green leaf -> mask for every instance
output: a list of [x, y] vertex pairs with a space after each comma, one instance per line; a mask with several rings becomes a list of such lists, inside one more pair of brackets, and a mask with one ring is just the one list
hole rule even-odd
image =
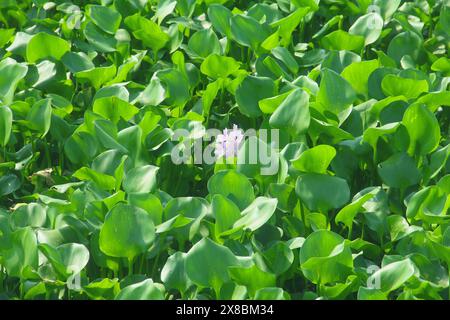
[[164, 293], [160, 286], [156, 285], [150, 278], [141, 282], [134, 284], [128, 286], [122, 289], [119, 294], [115, 298], [115, 300], [164, 300]]
[[427, 80], [420, 80], [404, 78], [395, 75], [389, 74], [383, 78], [381, 85], [384, 94], [388, 96], [403, 96], [409, 99], [414, 99], [420, 96], [423, 92], [428, 92], [429, 88]]
[[208, 8], [207, 13], [208, 17], [212, 24], [215, 29], [227, 37], [231, 37], [231, 28], [230, 21], [232, 14], [230, 10], [220, 4], [212, 3]]
[[40, 244], [39, 247], [40, 251], [45, 255], [57, 273], [61, 276], [63, 280], [67, 280], [70, 275], [75, 275], [79, 274], [82, 269], [86, 266], [89, 260], [90, 255], [88, 249], [84, 245], [76, 243], [67, 243], [54, 248], [49, 245], [45, 244]]
[[193, 225], [193, 223], [192, 222], [196, 219], [185, 217], [182, 215], [177, 215], [168, 220], [156, 226], [156, 233], [158, 234], [168, 232], [172, 230], [184, 227], [190, 224]]
[[0, 177], [0, 196], [4, 196], [12, 193], [18, 190], [22, 184], [17, 175], [13, 174], [7, 174]]
[[114, 124], [107, 120], [95, 120], [94, 125], [96, 135], [99, 142], [106, 148], [117, 149], [124, 153], [128, 153], [128, 150], [119, 143], [117, 141], [117, 130]]
[[193, 34], [188, 43], [187, 48], [189, 49], [189, 53], [191, 53], [198, 57], [205, 58], [211, 55], [219, 55], [221, 52], [221, 46], [219, 40], [217, 36], [211, 28], [207, 29], [204, 29]]
[[373, 0], [373, 5], [380, 10], [380, 13], [384, 20], [389, 20], [392, 16], [397, 10], [401, 3], [401, 0], [393, 0], [389, 1], [379, 0]]
[[204, 238], [195, 244], [188, 252], [186, 258], [186, 273], [191, 281], [201, 287], [207, 287], [211, 286], [215, 291], [217, 295], [223, 283], [229, 281], [228, 267], [238, 265], [238, 261], [229, 248], [217, 244], [208, 238]]
[[26, 57], [26, 47], [33, 35], [25, 32], [19, 32], [21, 31], [17, 32], [12, 43], [7, 49], [7, 51], [17, 54], [23, 57]]
[[[303, 7], [305, 8], [300, 8], [296, 10], [289, 15], [270, 24], [271, 29], [278, 29], [279, 34], [283, 40], [283, 44], [288, 44], [291, 38], [294, 31], [308, 13], [311, 10], [307, 7]], [[266, 35], [266, 39], [267, 37], [269, 35]]]
[[92, 281], [87, 285], [83, 287], [83, 291], [92, 299], [97, 300], [112, 300], [116, 296], [120, 289], [119, 282], [118, 284], [118, 279], [112, 279], [104, 278], [104, 279]]
[[154, 22], [141, 16], [137, 12], [137, 14], [125, 18], [124, 23], [133, 31], [133, 35], [138, 39], [142, 41], [144, 45], [151, 48], [156, 56], [156, 53], [163, 48], [164, 48], [170, 39], [168, 35]]
[[121, 16], [118, 12], [113, 9], [109, 7], [98, 5], [87, 5], [86, 8], [86, 15], [101, 29], [106, 32], [110, 34], [115, 34], [120, 25], [121, 21]]
[[339, 235], [333, 232], [326, 230], [321, 230], [313, 233], [307, 237], [300, 250], [300, 263], [301, 269], [306, 278], [316, 284], [322, 285], [327, 283], [343, 281], [351, 274], [353, 267], [353, 260], [350, 248], [345, 244], [345, 240]]
[[341, 300], [346, 299], [349, 294], [350, 294], [358, 287], [360, 280], [356, 275], [350, 275], [344, 283], [338, 283], [333, 285], [321, 287], [321, 295], [326, 298], [331, 299]]
[[136, 102], [140, 102], [144, 105], [152, 105], [156, 106], [160, 104], [166, 97], [166, 90], [159, 79], [157, 78], [151, 78], [150, 82], [146, 88], [142, 91], [136, 101]]
[[27, 61], [31, 63], [47, 58], [52, 58], [56, 60], [60, 60], [66, 52], [70, 51], [70, 43], [64, 40], [59, 37], [49, 34], [41, 32], [32, 37], [27, 46], [26, 53]]
[[64, 145], [64, 149], [65, 153], [70, 161], [74, 163], [81, 164], [89, 162], [97, 153], [98, 146], [97, 142], [93, 136], [87, 132], [76, 132], [67, 139]]
[[309, 7], [314, 11], [315, 11], [319, 10], [319, 6], [320, 0], [292, 0], [292, 2], [295, 6], [300, 7]]
[[255, 231], [267, 222], [271, 218], [275, 211], [278, 203], [277, 199], [275, 199], [264, 197], [258, 197], [246, 208], [241, 213], [242, 217], [233, 224], [233, 229], [241, 229]]
[[[142, 51], [138, 53], [137, 54], [130, 57], [126, 60], [118, 67], [117, 74], [111, 81], [107, 83], [108, 85], [112, 84], [119, 83], [127, 79], [140, 65], [147, 52], [148, 51]], [[118, 88], [123, 88], [124, 90], [123, 86]], [[126, 100], [128, 99], [123, 99]]]
[[425, 155], [433, 151], [438, 147], [441, 136], [439, 124], [435, 116], [426, 106], [419, 104], [413, 104], [408, 108], [404, 114], [402, 122], [408, 132], [410, 140], [408, 151], [409, 155]]
[[440, 92], [433, 92], [426, 94], [422, 96], [417, 99], [416, 103], [421, 103], [426, 104], [430, 111], [434, 112], [441, 106], [450, 106], [450, 92], [448, 91], [444, 91]]
[[287, 244], [284, 242], [280, 241], [273, 244], [270, 248], [263, 252], [263, 255], [267, 264], [272, 271], [274, 273], [278, 276], [284, 273], [290, 268], [294, 261], [294, 254]]
[[14, 97], [14, 93], [20, 80], [24, 78], [27, 73], [28, 69], [26, 65], [22, 63], [18, 63], [14, 60], [10, 58], [6, 58], [0, 62], [0, 74], [2, 75], [0, 78], [0, 101], [6, 104], [11, 103]]
[[159, 25], [161, 24], [165, 17], [173, 13], [178, 1], [172, 0], [167, 0], [163, 1], [159, 1], [157, 9], [155, 15], [153, 19], [157, 19]]
[[[417, 226], [410, 226], [404, 217], [399, 215], [391, 215], [387, 217], [388, 228], [391, 240], [393, 242], [397, 241], [415, 232], [420, 230], [421, 228]], [[412, 206], [410, 206], [412, 200], [408, 203], [407, 216], [411, 218], [410, 210]]]
[[378, 140], [382, 137], [386, 135], [394, 134], [398, 129], [400, 125], [398, 122], [394, 122], [396, 123], [391, 123], [384, 125], [380, 127], [367, 128], [364, 132], [363, 135], [363, 141], [367, 142], [373, 149], [375, 154], [377, 151], [377, 146]]
[[70, 72], [75, 73], [86, 70], [93, 69], [95, 66], [92, 62], [90, 58], [83, 52], [67, 52], [62, 56], [61, 61], [64, 65]]
[[414, 160], [405, 153], [397, 153], [378, 165], [378, 172], [381, 178], [385, 184], [391, 187], [404, 189], [409, 186], [416, 184], [420, 181], [421, 176], [420, 172], [417, 168]]
[[237, 284], [242, 285], [247, 287], [250, 296], [253, 297], [257, 290], [267, 287], [272, 287], [276, 285], [276, 278], [275, 274], [270, 273], [260, 270], [256, 265], [252, 265], [254, 266], [248, 268], [242, 267], [233, 266], [229, 268], [229, 273], [231, 277]]
[[422, 44], [423, 40], [414, 32], [410, 31], [406, 31], [399, 34], [393, 38], [389, 44], [387, 51], [387, 55], [399, 63], [403, 57], [407, 55], [411, 57], [415, 62], [418, 58], [422, 50]]
[[15, 34], [15, 29], [13, 28], [9, 28], [11, 29], [0, 29], [0, 47], [3, 48], [11, 39]]
[[116, 182], [114, 177], [98, 172], [95, 171], [87, 167], [82, 167], [75, 172], [73, 173], [73, 177], [83, 181], [91, 181], [98, 185], [98, 187], [99, 187], [105, 190], [112, 190], [115, 188]]
[[355, 92], [350, 83], [349, 83], [337, 73], [329, 69], [324, 69], [322, 72], [322, 78], [320, 84], [320, 88], [317, 97], [317, 103], [319, 103], [322, 109], [333, 112], [333, 113], [337, 114], [341, 112], [351, 105], [354, 101], [356, 97]]
[[113, 97], [106, 97], [100, 98], [95, 100], [93, 107], [93, 111], [107, 119], [111, 120], [113, 123], [117, 123], [121, 119], [128, 121], [136, 114], [139, 112], [139, 109], [125, 101], [117, 97], [111, 96]]
[[[203, 92], [202, 98], [202, 102], [203, 116], [208, 117], [210, 113], [211, 107], [219, 91], [219, 86], [220, 88], [221, 84], [220, 80], [217, 80], [209, 84]], [[208, 70], [204, 70], [203, 73], [209, 73], [212, 75], [214, 74]]]
[[11, 133], [12, 127], [13, 116], [12, 112], [10, 108], [6, 106], [1, 106], [0, 109], [0, 146], [4, 147], [9, 141]]
[[[162, 229], [172, 228], [181, 228], [175, 232], [175, 236], [181, 241], [187, 239], [191, 240], [198, 231], [200, 227], [200, 223], [204, 217], [208, 214], [208, 204], [205, 199], [194, 197], [183, 197], [170, 200], [165, 207], [164, 215], [165, 219], [173, 219], [172, 222], [167, 221], [158, 227]], [[179, 214], [180, 218], [176, 218]]]
[[44, 137], [48, 132], [50, 128], [52, 118], [52, 114], [51, 99], [43, 99], [35, 103], [30, 110], [27, 116], [27, 120], [30, 128], [40, 133], [41, 137]]
[[260, 180], [271, 180], [280, 174], [279, 170], [282, 165], [279, 153], [272, 146], [268, 141], [264, 141], [256, 136], [250, 136], [239, 149], [237, 157], [237, 164], [236, 168], [238, 172], [244, 174], [248, 177]]
[[230, 57], [226, 57], [215, 54], [210, 54], [202, 63], [200, 69], [202, 73], [214, 79], [225, 78], [239, 70], [240, 65], [234, 58]]
[[93, 48], [100, 52], [109, 53], [107, 52], [112, 52], [116, 51], [117, 41], [115, 37], [103, 31], [90, 21], [86, 25], [84, 29], [84, 35]]
[[358, 18], [353, 25], [349, 28], [349, 34], [363, 36], [365, 39], [365, 44], [366, 46], [375, 42], [380, 37], [384, 23], [382, 17], [378, 13], [372, 12]]
[[276, 96], [263, 99], [259, 101], [258, 105], [262, 112], [266, 114], [272, 114], [291, 93], [293, 91], [289, 91], [282, 94]]
[[124, 190], [128, 193], [139, 192], [153, 192], [157, 186], [157, 182], [156, 178], [159, 168], [155, 166], [151, 165], [147, 165], [141, 167], [135, 168], [131, 170], [126, 173], [125, 178], [123, 182], [123, 186]]
[[280, 288], [273, 287], [271, 288], [263, 288], [255, 292], [254, 300], [289, 300], [289, 295], [284, 291]]
[[274, 128], [285, 129], [294, 137], [306, 132], [310, 124], [309, 95], [301, 89], [297, 89], [290, 93], [274, 112], [270, 118], [269, 123]]
[[230, 200], [224, 196], [220, 194], [215, 194], [212, 199], [211, 206], [212, 213], [215, 218], [215, 230], [217, 235], [232, 228], [235, 222], [241, 217], [241, 213], [237, 205]]
[[90, 82], [95, 89], [98, 90], [102, 87], [101, 86], [113, 78], [116, 74], [116, 69], [115, 65], [111, 65], [106, 67], [100, 67], [83, 71], [78, 72], [74, 74], [75, 76], [81, 83]]
[[247, 76], [240, 84], [236, 91], [236, 100], [238, 104], [239, 110], [245, 115], [249, 117], [256, 117], [262, 115], [262, 113], [258, 105], [259, 101], [263, 99], [271, 97], [276, 95], [276, 86], [273, 80], [269, 78], [263, 77]]
[[293, 55], [289, 52], [289, 50], [283, 47], [276, 47], [271, 50], [271, 52], [274, 56], [276, 58], [282, 61], [284, 65], [288, 68], [291, 73], [296, 74], [298, 73], [299, 66]]
[[291, 160], [292, 164], [294, 168], [303, 172], [320, 173], [318, 174], [326, 173], [328, 167], [333, 159], [336, 155], [336, 151], [334, 147], [327, 145], [318, 145], [301, 153], [297, 159]]
[[381, 285], [381, 292], [388, 293], [395, 290], [400, 287], [414, 275], [415, 271], [415, 267], [409, 258], [388, 264], [384, 266], [369, 277], [368, 283], [377, 282]]
[[186, 270], [186, 260], [187, 254], [180, 252], [176, 252], [168, 258], [164, 266], [161, 271], [161, 279], [167, 288], [171, 288], [176, 289], [184, 293], [191, 284], [191, 282], [187, 275]]
[[450, 76], [450, 59], [449, 59], [445, 57], [441, 57], [434, 62], [431, 67], [431, 70], [443, 72], [444, 75], [446, 76]]
[[345, 179], [337, 177], [313, 173], [302, 174], [297, 180], [296, 187], [296, 193], [309, 209], [314, 211], [318, 210], [322, 212], [326, 212], [331, 209], [336, 209], [341, 207], [349, 201], [350, 195], [349, 187]]
[[109, 211], [105, 218], [105, 221], [100, 231], [100, 247], [101, 251], [110, 256], [115, 257], [120, 257], [127, 258], [130, 262], [138, 255], [144, 253], [151, 245], [155, 237], [155, 229], [154, 224], [150, 216], [142, 209], [129, 205], [123, 204], [119, 204]]
[[133, 193], [128, 193], [128, 202], [132, 205], [146, 210], [151, 217], [156, 226], [162, 222], [163, 208], [161, 202], [158, 197], [152, 194], [145, 192], [140, 191]]
[[357, 296], [358, 300], [387, 300], [387, 295], [383, 292], [381, 290], [375, 289], [370, 288], [360, 287]]
[[361, 57], [350, 51], [342, 50], [340, 51], [330, 51], [326, 56], [321, 65], [323, 69], [327, 68], [332, 70], [339, 74], [347, 67], [351, 65], [352, 63], [356, 63], [361, 62]]
[[6, 269], [9, 276], [22, 278], [24, 270], [29, 267], [36, 270], [38, 266], [38, 251], [36, 235], [30, 227], [22, 228], [10, 234], [8, 241], [9, 244], [6, 250], [2, 250], [2, 264]]
[[446, 213], [449, 207], [447, 202], [448, 192], [441, 186], [429, 186], [415, 193], [408, 199], [407, 206], [406, 215], [409, 219], [420, 220], [429, 223], [446, 223], [450, 217]]
[[434, 178], [444, 167], [448, 160], [450, 156], [450, 145], [448, 145], [444, 147], [437, 150], [431, 155], [431, 159], [429, 165], [424, 168], [424, 180], [427, 181], [430, 179]]
[[174, 106], [183, 107], [191, 97], [189, 91], [189, 86], [188, 79], [179, 71], [175, 69], [166, 69], [157, 72], [154, 76], [158, 78], [164, 85], [166, 96], [166, 101], [168, 105]]
[[209, 180], [207, 186], [209, 191], [211, 195], [219, 194], [227, 198], [235, 203], [241, 210], [246, 208], [248, 206], [254, 201], [255, 197], [253, 188], [247, 177], [233, 170], [228, 170], [224, 171], [220, 171], [212, 176]]
[[353, 51], [357, 53], [361, 51], [364, 46], [365, 42], [365, 37], [358, 35], [352, 35], [345, 31], [341, 30], [337, 30], [325, 36], [320, 40], [321, 44], [325, 49], [332, 50], [346, 50]]
[[356, 92], [365, 96], [368, 96], [369, 89], [368, 84], [370, 75], [380, 66], [377, 60], [371, 60], [369, 61], [355, 62], [345, 68], [342, 73], [341, 76], [351, 84], [353, 88]]
[[231, 33], [234, 40], [241, 45], [252, 48], [255, 51], [259, 46], [269, 35], [269, 33], [267, 29], [252, 17], [242, 15], [238, 14], [231, 17], [230, 21]]
[[272, 197], [278, 199], [278, 209], [285, 212], [290, 212], [293, 208], [295, 206], [296, 198], [294, 191], [294, 186], [288, 184], [280, 183], [273, 183], [269, 185], [268, 194]]
[[366, 202], [373, 198], [378, 190], [374, 190], [374, 191], [367, 193], [356, 199], [346, 206], [340, 210], [337, 214], [335, 218], [336, 223], [342, 222], [347, 228], [351, 229], [356, 216], [359, 212], [364, 211], [363, 206]]
[[29, 226], [34, 227], [39, 227], [43, 226], [46, 221], [46, 209], [41, 205], [37, 203], [29, 203], [28, 205], [24, 205], [19, 207], [12, 215], [12, 221], [16, 227], [25, 227]]

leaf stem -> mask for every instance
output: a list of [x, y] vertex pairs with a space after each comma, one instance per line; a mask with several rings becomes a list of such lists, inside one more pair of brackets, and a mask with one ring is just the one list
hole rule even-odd
[[353, 222], [349, 227], [348, 233], [348, 237], [347, 237], [350, 241], [351, 239], [353, 228]]
[[157, 278], [155, 276], [157, 269], [157, 267], [158, 265], [161, 252], [160, 250], [156, 256], [152, 269], [152, 279], [153, 279]]
[[0, 292], [4, 292], [4, 280], [3, 267], [4, 266], [0, 265]]
[[133, 270], [133, 259], [128, 259], [128, 274], [129, 276], [132, 275], [133, 271], [132, 268]]
[[304, 210], [304, 207], [301, 201], [299, 201], [300, 205], [300, 212], [302, 221], [305, 227], [306, 230], [307, 228], [309, 232], [309, 228], [307, 227], [306, 218]]
[[143, 272], [144, 262], [146, 259], [146, 253], [144, 253], [141, 257], [140, 261], [139, 270], [139, 274], [142, 274]]
[[47, 168], [51, 168], [52, 166], [51, 155], [48, 143], [46, 139], [44, 141], [44, 149], [45, 155], [47, 162]]

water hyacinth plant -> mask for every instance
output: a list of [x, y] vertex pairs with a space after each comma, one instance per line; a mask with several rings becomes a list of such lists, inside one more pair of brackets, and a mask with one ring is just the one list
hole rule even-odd
[[[372, 300], [449, 299], [450, 237], [450, 58], [450, 4], [449, 0], [275, 0], [253, 1], [211, 0], [10, 0], [0, 2], [0, 299], [145, 300], [205, 299], [296, 300], [327, 299]], [[197, 160], [195, 150], [211, 155], [212, 161]], [[178, 152], [186, 155], [174, 161]]]

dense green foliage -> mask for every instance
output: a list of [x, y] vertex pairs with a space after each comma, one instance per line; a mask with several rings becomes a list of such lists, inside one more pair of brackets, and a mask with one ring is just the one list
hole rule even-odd
[[[445, 0], [276, 0], [254, 1], [200, 0], [54, 0], [0, 0], [0, 299], [448, 299], [450, 255], [450, 91], [450, 2]], [[200, 125], [221, 130], [236, 125], [244, 129], [281, 129], [279, 146], [267, 145], [280, 167], [275, 174], [262, 175], [263, 164], [175, 164], [171, 157], [174, 130], [182, 128], [198, 138]], [[240, 150], [246, 153], [249, 137]]]

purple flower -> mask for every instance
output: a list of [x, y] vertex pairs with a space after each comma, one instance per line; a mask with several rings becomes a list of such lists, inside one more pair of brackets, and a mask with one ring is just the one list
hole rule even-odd
[[242, 132], [237, 125], [233, 125], [233, 128], [230, 132], [226, 127], [223, 131], [223, 134], [218, 134], [216, 141], [216, 145], [215, 154], [217, 157], [221, 157], [225, 156], [227, 158], [236, 156], [244, 137]]

